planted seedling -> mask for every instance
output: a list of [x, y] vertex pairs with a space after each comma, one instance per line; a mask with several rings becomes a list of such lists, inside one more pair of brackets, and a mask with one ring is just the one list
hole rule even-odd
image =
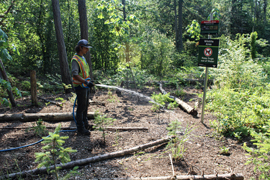
[[[58, 172], [62, 168], [56, 165], [59, 160], [62, 164], [63, 164], [71, 161], [69, 153], [77, 152], [77, 150], [73, 150], [73, 149], [69, 147], [64, 149], [63, 144], [65, 143], [65, 139], [67, 139], [70, 137], [66, 136], [60, 136], [60, 134], [61, 124], [59, 124], [55, 130], [54, 133], [50, 132], [49, 131], [49, 136], [45, 137], [42, 138], [45, 140], [40, 143], [45, 144], [42, 148], [45, 152], [34, 153], [36, 158], [35, 162], [39, 162], [37, 168], [46, 167], [48, 173], [50, 173], [54, 174], [56, 179], [59, 180], [59, 176]], [[67, 174], [63, 179], [67, 179], [73, 174], [78, 174], [77, 170], [79, 166], [77, 166]], [[54, 166], [51, 169], [50, 166]]]
[[222, 147], [220, 147], [220, 152], [218, 152], [222, 155], [228, 155], [226, 156], [230, 155], [229, 148], [228, 148], [224, 146]]
[[45, 123], [41, 120], [43, 119], [39, 119], [36, 123], [36, 126], [34, 126], [35, 124], [32, 125], [35, 127], [30, 128], [34, 130], [34, 133], [40, 137], [41, 137], [48, 134], [48, 130], [47, 132], [46, 127], [43, 123]]
[[187, 126], [184, 132], [185, 133], [181, 133], [181, 138], [179, 134], [181, 131], [182, 125], [181, 127], [181, 122], [180, 122], [176, 120], [174, 121], [172, 121], [167, 128], [169, 137], [170, 136], [171, 136], [175, 137], [171, 139], [166, 148], [170, 150], [172, 154], [172, 158], [175, 160], [178, 160], [183, 159], [184, 154], [187, 149], [184, 146], [184, 144], [187, 140], [188, 142], [188, 137], [193, 129], [192, 126], [190, 127]]
[[[155, 112], [159, 112], [159, 111], [161, 107], [164, 107], [166, 102], [172, 101], [174, 100], [169, 97], [170, 94], [169, 93], [162, 95], [164, 94], [158, 93], [160, 94], [155, 94], [155, 91], [151, 96], [151, 98], [155, 101], [153, 102], [151, 101], [149, 102], [153, 104], [151, 110]], [[159, 120], [159, 113], [158, 114], [158, 122]]]
[[99, 112], [95, 112], [95, 118], [94, 120], [95, 126], [92, 126], [96, 129], [100, 131], [102, 131], [103, 141], [104, 139], [104, 144], [106, 143], [105, 138], [105, 126], [110, 125], [114, 124], [113, 123], [116, 119], [111, 118], [107, 118], [107, 114], [103, 115], [99, 114]]

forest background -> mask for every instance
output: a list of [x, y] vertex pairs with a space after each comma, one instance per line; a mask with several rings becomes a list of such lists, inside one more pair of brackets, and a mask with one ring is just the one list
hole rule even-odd
[[[12, 105], [7, 99], [9, 90], [17, 97], [29, 95], [30, 82], [21, 77], [29, 77], [31, 69], [37, 72], [39, 93], [43, 91], [57, 92], [69, 92], [67, 85], [71, 82], [70, 73], [70, 61], [74, 53], [74, 49], [79, 39], [83, 38], [88, 39], [92, 47], [87, 60], [93, 70], [91, 78], [99, 82], [109, 85], [119, 85], [126, 77], [126, 72], [132, 70], [138, 83], [144, 83], [150, 80], [165, 80], [173, 85], [178, 86], [183, 78], [192, 76], [192, 78], [202, 79], [204, 75], [204, 67], [197, 67], [198, 45], [199, 38], [208, 38], [200, 34], [200, 21], [209, 19], [209, 15], [213, 12], [213, 19], [220, 21], [219, 34], [212, 37], [220, 40], [218, 68], [210, 68], [209, 77], [215, 81], [207, 97], [207, 110], [215, 114], [218, 120], [211, 122], [212, 126], [218, 134], [235, 137], [241, 140], [246, 137], [252, 136], [257, 150], [245, 147], [247, 151], [252, 151], [253, 163], [261, 164], [263, 162], [266, 166], [257, 166], [263, 175], [269, 175], [270, 164], [267, 162], [270, 142], [269, 76], [270, 70], [269, 56], [270, 52], [269, 42], [270, 38], [269, 0], [191, 0], [187, 1], [179, 0], [158, 0], [138, 1], [126, 0], [119, 1], [101, 0], [92, 1], [76, 0], [29, 0], [23, 1], [1, 0], [0, 9], [0, 47], [1, 71], [5, 70], [8, 76], [8, 80], [1, 76], [0, 105]], [[87, 30], [86, 35], [81, 31], [86, 24]], [[56, 26], [56, 20], [60, 20], [60, 26]], [[61, 12], [59, 17], [57, 19], [57, 12]], [[55, 83], [52, 87], [48, 81]], [[81, 20], [86, 17], [86, 21]]]

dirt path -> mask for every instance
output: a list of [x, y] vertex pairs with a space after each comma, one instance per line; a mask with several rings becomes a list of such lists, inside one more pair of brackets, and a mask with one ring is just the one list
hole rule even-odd
[[[179, 134], [179, 137], [184, 136], [185, 128], [193, 126], [193, 131], [187, 137], [187, 141], [184, 143], [185, 151], [182, 159], [174, 162], [174, 171], [176, 175], [184, 175], [189, 173], [192, 168], [198, 175], [205, 174], [211, 174], [242, 173], [247, 180], [254, 175], [252, 165], [244, 165], [247, 159], [246, 152], [241, 148], [241, 144], [235, 140], [227, 138], [217, 140], [213, 134], [209, 122], [215, 118], [209, 114], [205, 114], [205, 126], [200, 121], [200, 110], [197, 118], [188, 114], [179, 108], [172, 111], [165, 111], [158, 114], [151, 111], [152, 104], [142, 98], [138, 98], [126, 93], [118, 97], [114, 92], [111, 96], [104, 90], [100, 90], [95, 95], [93, 101], [105, 102], [107, 106], [97, 105], [93, 105], [89, 107], [89, 111], [98, 111], [116, 119], [112, 126], [119, 127], [147, 127], [149, 131], [132, 131], [106, 132], [106, 144], [103, 143], [102, 132], [98, 131], [91, 131], [91, 137], [78, 136], [73, 132], [61, 133], [70, 137], [63, 146], [75, 149], [79, 152], [71, 154], [71, 160], [83, 159], [107, 153], [126, 149], [166, 137], [168, 132], [166, 129], [171, 121], [176, 120], [182, 122], [182, 130]], [[110, 178], [145, 177], [172, 176], [172, 169], [169, 156], [170, 152], [164, 146], [153, 147], [141, 152], [131, 155], [89, 164], [79, 168], [80, 175], [77, 175], [77, 179]], [[25, 148], [6, 152], [0, 152], [0, 164], [1, 174], [4, 174], [32, 169], [36, 167], [34, 152], [41, 152], [42, 144], [39, 144]], [[19, 129], [33, 127], [33, 122], [22, 123], [18, 122], [15, 123], [0, 123], [0, 136], [1, 140], [0, 149], [5, 149], [20, 146], [38, 141], [40, 138], [31, 131], [25, 132], [25, 129]], [[35, 108], [29, 107], [30, 99], [21, 100], [20, 107], [9, 110], [2, 109], [1, 113], [38, 112], [44, 113], [49, 112], [72, 112], [73, 102], [68, 101], [69, 96], [62, 96], [66, 101], [62, 107], [50, 104]], [[194, 101], [188, 101], [195, 97], [196, 89], [185, 89], [186, 95], [184, 100], [194, 108]], [[149, 96], [154, 92], [158, 93], [158, 90], [153, 88], [143, 89], [142, 93]], [[75, 122], [61, 122], [62, 127], [75, 127]], [[224, 147], [229, 148], [229, 155], [221, 155], [220, 151]], [[56, 127], [59, 123], [51, 123], [45, 122], [45, 126]], [[47, 95], [43, 97], [53, 100], [58, 96]], [[29, 175], [26, 179], [38, 179], [38, 176], [33, 176]], [[44, 178], [51, 179], [46, 174]], [[66, 174], [65, 170], [60, 174]], [[54, 129], [48, 129], [50, 132]]]

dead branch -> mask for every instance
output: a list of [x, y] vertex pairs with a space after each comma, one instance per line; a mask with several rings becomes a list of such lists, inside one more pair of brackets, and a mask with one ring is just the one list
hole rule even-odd
[[89, 100], [89, 104], [92, 105], [97, 105], [106, 106], [106, 104], [104, 102], [94, 101]]
[[[52, 122], [67, 121], [73, 120], [73, 114], [71, 113], [21, 113], [19, 114], [0, 114], [0, 123], [7, 122], [17, 121], [28, 122], [34, 121], [40, 119], [41, 119], [44, 121]], [[87, 117], [90, 119], [94, 119], [94, 112], [88, 112], [88, 113]]]
[[146, 127], [106, 127], [105, 130], [110, 131], [125, 131], [140, 130], [148, 130], [148, 128]]
[[49, 100], [46, 99], [41, 97], [38, 97], [38, 98], [43, 100], [43, 101], [51, 103], [56, 105], [62, 107], [63, 104], [61, 103]]
[[[168, 96], [171, 98], [175, 100], [184, 110], [190, 114], [194, 115], [192, 116], [197, 116], [198, 113], [196, 109], [193, 108], [183, 101], [178, 98], [177, 98], [173, 96]], [[162, 84], [160, 82], [160, 90], [162, 93], [163, 94], [167, 94], [167, 92], [162, 88]]]
[[[97, 156], [78, 160], [69, 162], [65, 164], [58, 164], [57, 167], [61, 167], [61, 169], [68, 169], [72, 168], [76, 166], [81, 166], [87, 164], [105, 160], [113, 158], [120, 157], [127, 155], [132, 154], [138, 151], [141, 151], [150, 147], [161, 145], [170, 141], [173, 137], [168, 137], [164, 139], [161, 139], [148, 143], [141, 145], [125, 150], [114, 152]], [[19, 176], [20, 177], [24, 177], [29, 174], [38, 174], [47, 173], [47, 170], [44, 166], [43, 168], [35, 169], [21, 172], [9, 174], [10, 175], [1, 176], [0, 179], [11, 178], [15, 178]], [[53, 169], [54, 167], [55, 166], [50, 166], [49, 169]]]

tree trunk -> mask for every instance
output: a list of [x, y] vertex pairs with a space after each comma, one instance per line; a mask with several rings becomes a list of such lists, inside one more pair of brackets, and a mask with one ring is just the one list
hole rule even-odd
[[[85, 0], [78, 0], [78, 8], [80, 20], [81, 37], [81, 39], [86, 39], [89, 43], [88, 36], [88, 27], [87, 14]], [[89, 66], [90, 70], [90, 76], [93, 81], [92, 65], [90, 53], [90, 51], [89, 51], [84, 55]]]
[[31, 90], [31, 98], [32, 106], [38, 106], [37, 93], [36, 77], [36, 71], [34, 70], [33, 69], [30, 73]]
[[124, 21], [126, 21], [126, 17], [125, 4], [125, 0], [122, 0], [123, 10], [123, 17]]
[[[69, 70], [69, 65], [67, 59], [66, 49], [64, 39], [61, 21], [60, 9], [59, 2], [58, 0], [52, 0], [53, 11], [54, 17], [54, 21], [56, 33], [57, 42], [59, 59], [60, 60], [61, 72], [62, 82], [67, 85], [70, 84], [73, 86], [72, 79], [71, 81], [71, 76]], [[65, 89], [65, 93], [69, 93], [73, 90], [71, 88], [69, 89]]]
[[[1, 74], [4, 80], [8, 82], [9, 82], [8, 78], [6, 74], [4, 66], [2, 61], [0, 58], [0, 68]], [[12, 105], [12, 107], [16, 107], [16, 103], [14, 99], [13, 93], [12, 93], [11, 89], [9, 89], [11, 90], [7, 89], [7, 94], [8, 92], [10, 102]]]
[[183, 49], [182, 33], [182, 16], [183, 12], [182, 10], [183, 4], [183, 0], [179, 0], [178, 15], [179, 16], [178, 21], [179, 22], [178, 25], [178, 29], [179, 37], [178, 35], [179, 41], [178, 50], [180, 53]]
[[178, 35], [179, 37], [178, 28], [177, 13], [177, 5], [176, 0], [174, 0], [174, 9], [175, 23], [175, 35], [176, 49], [178, 49], [179, 43], [179, 38]]
[[264, 27], [266, 25], [267, 21], [266, 22], [267, 18], [266, 20], [267, 14], [267, 0], [264, 0], [264, 8], [263, 6], [264, 14]]

